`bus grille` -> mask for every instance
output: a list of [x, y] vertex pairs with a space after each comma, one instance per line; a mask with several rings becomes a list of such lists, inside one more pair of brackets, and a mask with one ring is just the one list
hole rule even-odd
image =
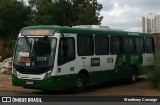
[[26, 74], [41, 74], [45, 73], [49, 70], [52, 68], [46, 67], [33, 68], [27, 67], [28, 68], [22, 67], [18, 68], [20, 67], [15, 67], [15, 70], [19, 72], [19, 73]]

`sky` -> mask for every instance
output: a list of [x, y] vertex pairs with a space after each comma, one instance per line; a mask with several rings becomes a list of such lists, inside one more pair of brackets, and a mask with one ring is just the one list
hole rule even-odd
[[[103, 16], [102, 24], [100, 25], [105, 26], [109, 26], [111, 28], [120, 29], [128, 31], [132, 31], [141, 32], [142, 30], [142, 16], [143, 16], [150, 12], [156, 13], [160, 14], [160, 9], [159, 4], [160, 6], [160, 0], [97, 0], [98, 2], [102, 4], [103, 7], [101, 11], [100, 10], [100, 15]], [[23, 0], [27, 3], [28, 0]]]
[[160, 9], [159, 4], [160, 4], [160, 0], [96, 0], [103, 5], [103, 8], [100, 13], [104, 18], [103, 17], [102, 24], [100, 25], [109, 26], [111, 28], [121, 29], [124, 30], [131, 31], [142, 32], [142, 17], [150, 12], [157, 13], [159, 14], [160, 13]]

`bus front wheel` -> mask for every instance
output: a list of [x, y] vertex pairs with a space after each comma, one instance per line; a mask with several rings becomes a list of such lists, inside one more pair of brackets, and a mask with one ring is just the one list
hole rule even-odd
[[87, 77], [85, 75], [81, 74], [80, 74], [77, 78], [76, 88], [77, 92], [82, 92], [86, 90], [87, 86]]

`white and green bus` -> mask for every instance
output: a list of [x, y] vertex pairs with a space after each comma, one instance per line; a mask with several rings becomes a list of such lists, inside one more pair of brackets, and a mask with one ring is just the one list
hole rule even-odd
[[129, 32], [120, 30], [105, 29], [97, 28], [85, 28], [80, 26], [75, 27], [57, 26], [51, 26], [46, 25], [42, 26], [32, 26], [23, 28], [19, 33], [14, 54], [13, 59], [12, 82], [14, 86], [19, 86], [27, 88], [45, 90], [62, 90], [74, 87], [75, 89], [79, 90], [83, 90], [88, 86], [86, 85], [103, 83], [103, 82], [123, 79], [126, 80], [130, 80], [131, 82], [135, 82], [138, 76], [153, 70], [154, 66], [154, 42], [152, 34], [148, 33]]

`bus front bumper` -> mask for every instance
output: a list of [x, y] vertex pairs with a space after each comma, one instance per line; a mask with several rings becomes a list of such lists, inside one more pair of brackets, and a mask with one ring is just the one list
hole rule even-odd
[[19, 78], [13, 74], [12, 75], [12, 85], [14, 86], [18, 86], [31, 89], [46, 90], [62, 90], [75, 86], [76, 82], [75, 79], [76, 81], [76, 75], [72, 75], [65, 77], [67, 76], [52, 76], [49, 78], [41, 80], [37, 80], [21, 79]]

